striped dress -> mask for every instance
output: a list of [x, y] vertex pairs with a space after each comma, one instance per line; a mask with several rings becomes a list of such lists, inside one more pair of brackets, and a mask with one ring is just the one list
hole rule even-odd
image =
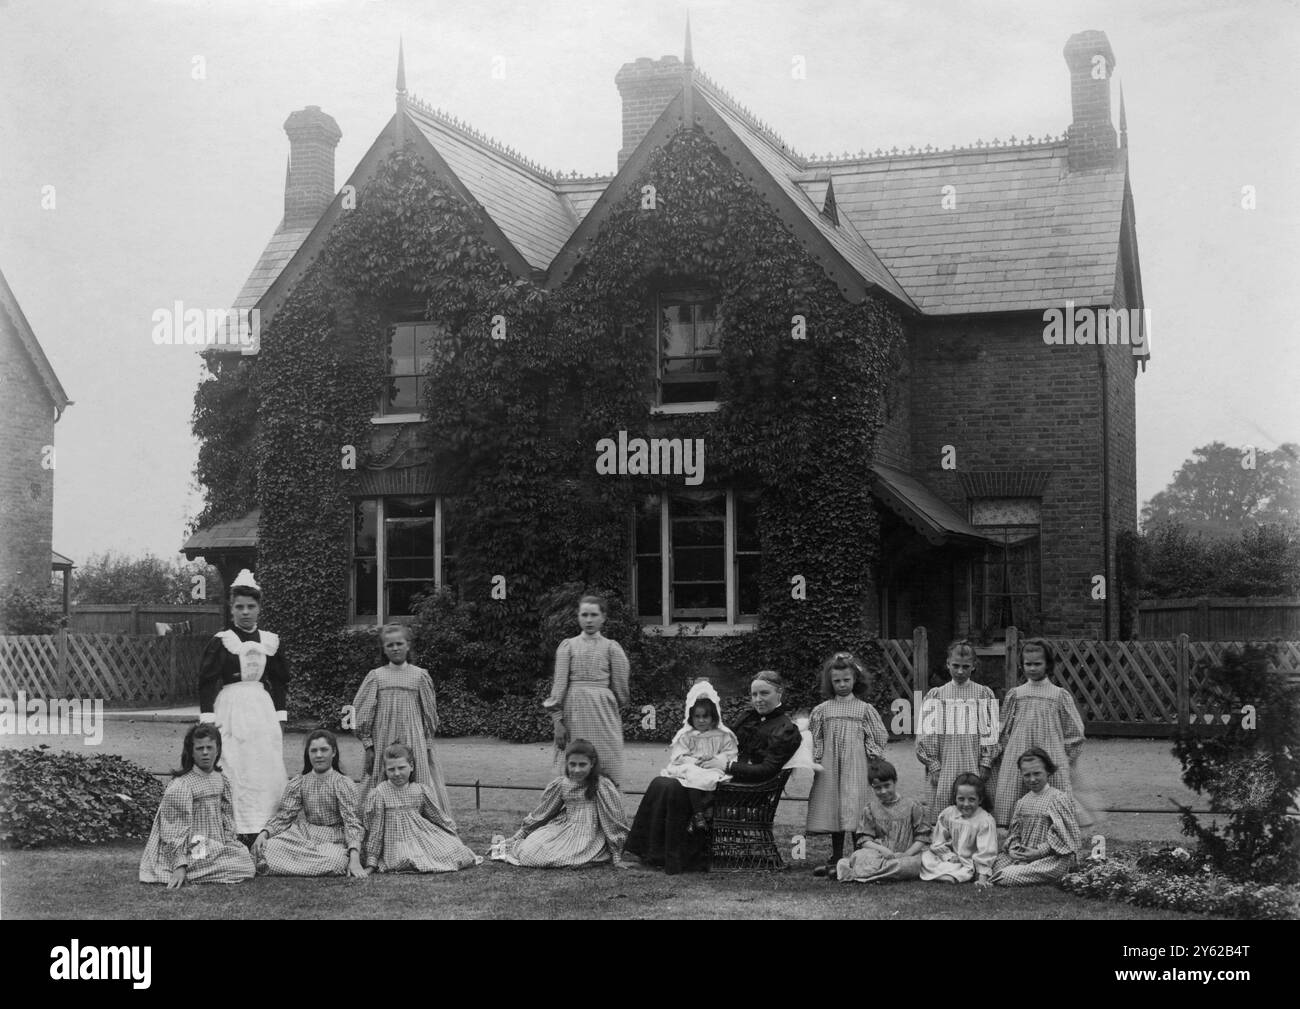
[[414, 766], [410, 781], [429, 784], [443, 810], [450, 810], [451, 806], [435, 747], [434, 736], [438, 723], [436, 697], [433, 682], [426, 670], [408, 663], [398, 666], [390, 664], [372, 671], [366, 676], [353, 701], [356, 734], [364, 745], [373, 745], [375, 749], [374, 766], [362, 785], [362, 796], [386, 780], [383, 751], [394, 742], [401, 742], [410, 747], [414, 755]]
[[248, 850], [236, 837], [230, 783], [220, 771], [204, 772], [196, 767], [171, 781], [164, 792], [139, 866], [139, 881], [146, 883], [168, 883], [176, 867], [185, 866], [187, 883], [236, 883], [254, 876], [253, 860]]
[[816, 773], [809, 799], [806, 828], [807, 832], [822, 833], [852, 831], [857, 825], [871, 791], [868, 776], [869, 756], [882, 756], [888, 740], [887, 731], [874, 707], [858, 698], [851, 696], [826, 700], [813, 709], [809, 726], [813, 741], [814, 758], [824, 769]]
[[[981, 741], [979, 718], [980, 709], [992, 713], [995, 695], [988, 686], [968, 680], [962, 687], [951, 681], [928, 692], [921, 710], [916, 745], [916, 754], [927, 774], [927, 804], [932, 818], [952, 802], [952, 787], [958, 775], [965, 773], [979, 773], [980, 769], [991, 767], [997, 750], [996, 724], [992, 725], [992, 739]], [[956, 713], [957, 706], [962, 706], [961, 718], [950, 717], [950, 712]], [[937, 784], [929, 784], [928, 777], [937, 773]], [[967, 732], [951, 731], [959, 729], [972, 729]]]
[[366, 801], [364, 821], [366, 832], [365, 864], [383, 873], [404, 872], [443, 872], [454, 871], [475, 865], [480, 860], [459, 839], [454, 819], [440, 807], [433, 791], [427, 784], [409, 782], [399, 790], [387, 780], [371, 791]]
[[561, 708], [570, 740], [581, 738], [590, 741], [597, 750], [602, 776], [607, 776], [619, 787], [623, 781], [623, 734], [620, 707], [629, 704], [629, 663], [621, 646], [597, 632], [593, 635], [582, 634], [563, 641], [557, 649], [555, 671], [551, 693], [543, 705], [548, 709]]
[[361, 850], [364, 831], [357, 809], [357, 787], [352, 781], [330, 767], [324, 773], [310, 772], [290, 779], [275, 816], [263, 828], [269, 836], [262, 849], [262, 856], [269, 875], [316, 876], [346, 874], [349, 862], [349, 849]]
[[1030, 747], [1037, 746], [1047, 752], [1058, 770], [1048, 778], [1048, 784], [1068, 795], [1072, 793], [1072, 766], [1084, 743], [1084, 727], [1072, 697], [1068, 691], [1044, 679], [1036, 683], [1029, 681], [1007, 692], [1001, 711], [1000, 763], [994, 800], [994, 815], [999, 826], [1009, 827], [1016, 803], [1025, 792], [1017, 759]]
[[1024, 886], [1058, 881], [1069, 872], [1080, 844], [1080, 834], [1071, 797], [1048, 785], [1038, 793], [1028, 792], [1017, 802], [1007, 840], [1008, 847], [1015, 840], [1027, 847], [1034, 848], [1046, 845], [1052, 850], [1048, 855], [1031, 862], [1014, 862], [1007, 853], [1000, 854], [994, 867], [993, 884], [1008, 886]]
[[993, 817], [985, 810], [977, 807], [970, 818], [963, 817], [955, 805], [950, 805], [940, 813], [935, 823], [930, 849], [921, 854], [922, 866], [920, 878], [927, 881], [944, 880], [958, 883], [971, 881], [976, 875], [989, 875], [997, 858], [997, 829]]
[[602, 775], [595, 800], [586, 798], [586, 783], [576, 783], [565, 777], [557, 778], [548, 784], [538, 805], [525, 819], [519, 830], [506, 843], [506, 860], [512, 864], [538, 868], [572, 867], [619, 860], [630, 829], [618, 788]]

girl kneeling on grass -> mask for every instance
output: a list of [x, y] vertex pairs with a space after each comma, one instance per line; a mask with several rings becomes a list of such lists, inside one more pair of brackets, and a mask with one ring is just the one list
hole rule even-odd
[[1052, 760], [1042, 748], [1033, 747], [1023, 753], [1017, 761], [1027, 792], [1017, 801], [1004, 851], [995, 862], [992, 881], [995, 885], [1024, 886], [1058, 881], [1069, 872], [1080, 843], [1080, 835], [1072, 798], [1047, 783], [1056, 769]]
[[952, 803], [939, 814], [934, 827], [930, 849], [922, 853], [921, 879], [951, 883], [969, 882], [973, 877], [979, 886], [988, 886], [998, 848], [996, 824], [993, 817], [981, 807], [984, 797], [984, 783], [978, 774], [966, 772], [955, 779], [952, 794]]
[[459, 840], [454, 819], [439, 804], [433, 788], [427, 783], [410, 781], [414, 761], [411, 749], [403, 743], [391, 743], [383, 753], [387, 780], [370, 792], [365, 805], [364, 823], [366, 828], [366, 871], [386, 873], [401, 872], [447, 872], [469, 867], [483, 861]]
[[184, 738], [181, 767], [165, 790], [139, 868], [139, 880], [145, 883], [165, 883], [170, 890], [186, 883], [237, 883], [254, 875], [253, 859], [236, 834], [230, 783], [222, 773], [219, 762], [222, 745], [220, 732], [214, 724], [202, 723], [191, 727]]
[[537, 807], [526, 817], [518, 831], [505, 842], [504, 859], [511, 864], [538, 868], [571, 867], [610, 862], [617, 868], [624, 868], [621, 857], [629, 828], [620, 793], [612, 781], [602, 773], [596, 748], [587, 740], [575, 739], [565, 749], [566, 776], [555, 779], [548, 784]]
[[340, 772], [337, 739], [329, 730], [317, 729], [308, 736], [304, 749], [303, 772], [289, 781], [276, 813], [258, 835], [252, 846], [252, 853], [260, 871], [273, 875], [312, 876], [335, 875], [366, 876], [359, 859], [364, 832], [357, 808], [357, 786]]

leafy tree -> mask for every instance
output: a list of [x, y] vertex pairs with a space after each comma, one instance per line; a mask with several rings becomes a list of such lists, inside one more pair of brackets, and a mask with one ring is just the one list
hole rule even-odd
[[[71, 594], [73, 602], [81, 604], [134, 604], [177, 605], [214, 601], [219, 598], [221, 581], [215, 567], [198, 562], [167, 561], [151, 554], [138, 558], [132, 558], [107, 552], [101, 555], [93, 555], [81, 566], [73, 571]], [[205, 599], [194, 599], [192, 595], [193, 579], [196, 574], [206, 579]]]
[[1202, 533], [1210, 537], [1234, 537], [1250, 524], [1300, 522], [1300, 447], [1293, 443], [1284, 444], [1274, 451], [1242, 449], [1215, 442], [1194, 450], [1191, 458], [1180, 467], [1170, 485], [1150, 499], [1141, 510], [1141, 523], [1144, 530], [1175, 522], [1182, 523], [1190, 533]]
[[1300, 524], [1269, 523], [1245, 528], [1236, 537], [1219, 539], [1191, 531], [1180, 523], [1158, 524], [1140, 536], [1138, 553], [1142, 580], [1141, 593], [1144, 598], [1287, 596], [1300, 594]]

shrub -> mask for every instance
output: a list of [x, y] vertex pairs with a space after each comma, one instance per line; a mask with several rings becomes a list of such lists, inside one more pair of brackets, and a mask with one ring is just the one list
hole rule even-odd
[[14, 579], [0, 590], [0, 633], [16, 635], [47, 635], [56, 633], [61, 626], [63, 613], [61, 601], [53, 588], [48, 586], [36, 588]]
[[1211, 810], [1227, 814], [1227, 823], [1221, 829], [1216, 821], [1205, 827], [1187, 806], [1182, 806], [1183, 833], [1198, 840], [1205, 857], [1215, 868], [1237, 879], [1293, 881], [1300, 879], [1300, 820], [1286, 815], [1300, 786], [1300, 689], [1274, 668], [1273, 646], [1226, 652], [1220, 665], [1210, 669], [1201, 693], [1203, 705], [1234, 713], [1253, 707], [1255, 718], [1233, 717], [1226, 727], [1203, 735], [1191, 730], [1177, 737], [1174, 752], [1183, 765], [1183, 783], [1198, 793], [1209, 792]]
[[0, 751], [0, 847], [29, 848], [60, 844], [98, 844], [148, 836], [164, 787], [149, 771], [120, 756], [103, 754], [89, 756], [42, 747]]
[[1062, 889], [1079, 896], [1141, 906], [1243, 919], [1300, 919], [1300, 886], [1274, 883], [1263, 886], [1232, 880], [1217, 872], [1201, 857], [1184, 849], [1167, 847], [1158, 850], [1138, 849], [1123, 851], [1110, 858], [1089, 858], [1078, 871], [1065, 876], [1060, 884]]

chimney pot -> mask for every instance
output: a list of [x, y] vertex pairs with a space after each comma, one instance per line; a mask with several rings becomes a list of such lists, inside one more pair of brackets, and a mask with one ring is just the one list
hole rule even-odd
[[1115, 66], [1115, 58], [1105, 32], [1090, 30], [1072, 35], [1065, 45], [1063, 54], [1070, 72], [1072, 113], [1073, 119], [1068, 131], [1068, 161], [1070, 172], [1114, 168], [1117, 152], [1116, 134], [1110, 118], [1110, 79]]
[[290, 142], [290, 165], [286, 183], [284, 225], [289, 227], [313, 226], [334, 197], [335, 148], [341, 138], [341, 132], [335, 120], [315, 105], [310, 105], [301, 110], [291, 113], [283, 125]]

